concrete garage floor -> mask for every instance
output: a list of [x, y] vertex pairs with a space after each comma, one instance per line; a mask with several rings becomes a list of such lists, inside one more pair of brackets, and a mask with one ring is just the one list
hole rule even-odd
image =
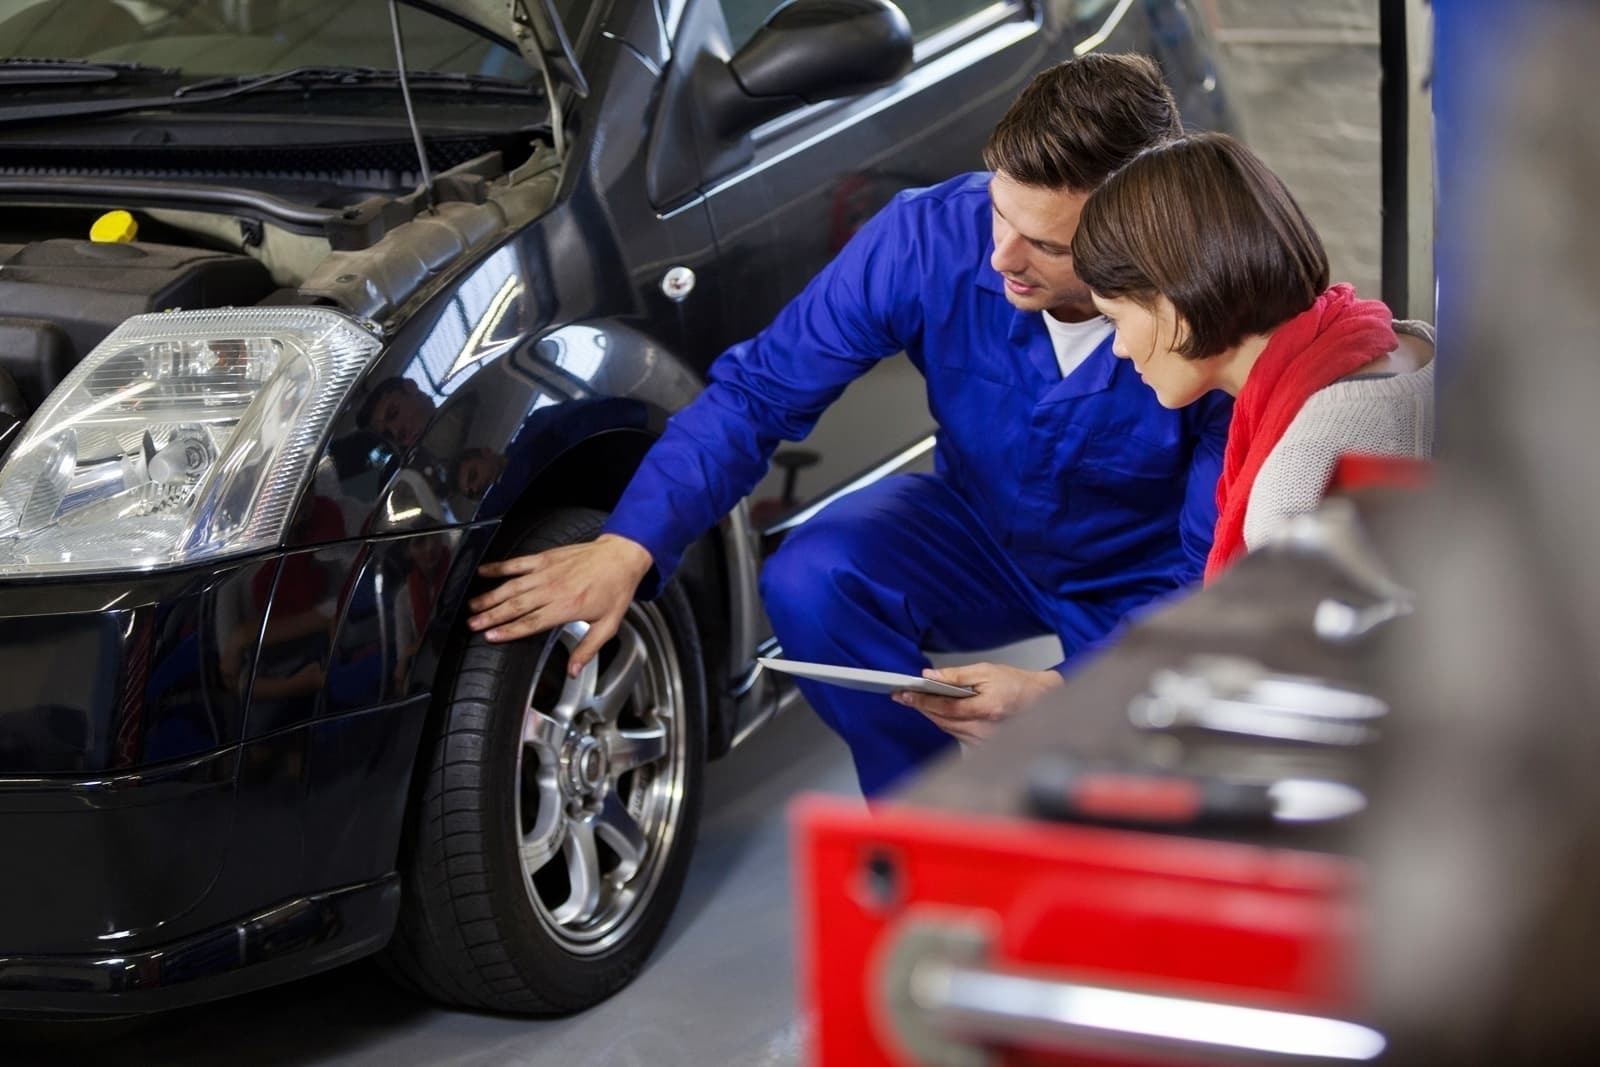
[[[801, 707], [782, 717], [708, 772], [706, 813], [684, 897], [656, 956], [632, 986], [584, 1016], [552, 1021], [514, 1020], [437, 1008], [390, 987], [369, 965], [359, 964], [292, 985], [140, 1022], [74, 1026], [0, 1023], [0, 1065], [116, 1063], [138, 1065], [321, 1065], [389, 1067], [788, 1067], [801, 1062], [802, 1036], [796, 1016], [787, 803], [807, 790], [856, 795], [854, 777], [844, 747]], [[1283, 175], [1327, 238], [1336, 278], [1352, 279], [1374, 296], [1378, 225], [1375, 0], [1209, 0], [1221, 18], [1226, 76], [1250, 140]], [[801, 496], [809, 496], [854, 472], [836, 457], [904, 445], [928, 427], [920, 378], [904, 359], [890, 360], [856, 386], [825, 417], [811, 443], [825, 460], [801, 476]], [[1011, 650], [1008, 660], [1038, 666], [1054, 661], [1049, 643]], [[757, 494], [776, 495], [779, 483], [774, 477]]]

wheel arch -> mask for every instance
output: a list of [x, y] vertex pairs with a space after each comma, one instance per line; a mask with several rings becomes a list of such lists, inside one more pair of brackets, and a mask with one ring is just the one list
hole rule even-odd
[[[735, 616], [750, 609], [739, 606], [737, 592], [753, 575], [743, 581], [730, 570], [741, 565], [730, 550], [730, 538], [748, 536], [749, 524], [744, 504], [721, 528], [708, 532], [691, 546], [677, 572], [691, 605], [700, 635], [708, 691], [707, 752], [712, 759], [728, 751], [737, 726], [737, 712], [729, 684], [735, 658], [744, 656], [737, 637], [746, 621]], [[644, 428], [615, 428], [592, 434], [554, 457], [526, 484], [504, 515], [484, 554], [488, 559], [504, 556], [541, 514], [557, 507], [577, 506], [612, 511], [657, 435]]]
[[[471, 515], [457, 515], [476, 529], [456, 580], [450, 583], [436, 609], [449, 628], [431, 681], [436, 697], [429, 709], [429, 726], [444, 712], [437, 695], [457, 673], [467, 641], [468, 602], [476, 586], [469, 573], [482, 560], [503, 557], [545, 512], [565, 506], [613, 510], [644, 457], [666, 427], [670, 413], [692, 400], [701, 384], [687, 363], [648, 335], [615, 321], [597, 321], [560, 328], [508, 354], [491, 386], [472, 380], [467, 388], [489, 394], [499, 390], [521, 394], [508, 419], [503, 403], [485, 434], [502, 441], [503, 466]], [[744, 667], [767, 625], [755, 588], [756, 538], [743, 502], [727, 520], [695, 543], [685, 555], [679, 574], [700, 634], [702, 664], [707, 682], [706, 754], [715, 759], [730, 748], [739, 728], [740, 705], [733, 692], [733, 672]], [[572, 372], [572, 352], [604, 353], [604, 359], [585, 376]], [[420, 777], [414, 766], [408, 796], [408, 811]]]

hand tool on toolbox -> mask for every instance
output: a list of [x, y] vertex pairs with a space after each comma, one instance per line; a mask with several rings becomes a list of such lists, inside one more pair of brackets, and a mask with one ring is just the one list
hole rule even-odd
[[1288, 778], [1259, 782], [1216, 775], [1187, 774], [1132, 765], [1096, 764], [1061, 755], [1040, 758], [1029, 768], [1026, 786], [1029, 811], [1050, 819], [1176, 830], [1212, 827], [1264, 827], [1279, 823], [1323, 822], [1350, 816], [1366, 808], [1365, 796], [1353, 786], [1333, 781]]
[[1272, 672], [1255, 660], [1237, 656], [1200, 655], [1191, 657], [1182, 669], [1163, 668], [1153, 673], [1147, 691], [1134, 697], [1128, 708], [1129, 721], [1140, 730], [1166, 730], [1186, 727], [1272, 740], [1335, 746], [1360, 746], [1377, 739], [1376, 722], [1389, 712], [1386, 703], [1375, 696], [1314, 677]]

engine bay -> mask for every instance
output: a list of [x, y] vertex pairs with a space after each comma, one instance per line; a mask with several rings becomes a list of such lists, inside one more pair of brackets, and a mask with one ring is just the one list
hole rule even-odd
[[21, 425], [90, 351], [128, 318], [148, 313], [283, 304], [322, 304], [380, 324], [422, 295], [470, 251], [543, 213], [553, 200], [560, 169], [552, 152], [541, 146], [519, 166], [508, 171], [498, 152], [474, 159], [437, 176], [430, 189], [370, 197], [339, 209], [309, 208], [241, 187], [113, 179], [96, 185], [81, 178], [43, 180], [31, 193], [16, 179], [0, 179], [0, 381], [0, 457], [8, 449]]

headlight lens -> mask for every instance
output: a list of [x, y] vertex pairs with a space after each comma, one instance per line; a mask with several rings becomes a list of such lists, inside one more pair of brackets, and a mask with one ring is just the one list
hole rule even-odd
[[255, 308], [145, 315], [129, 319], [85, 358], [31, 419], [0, 470], [0, 574], [144, 570], [264, 549], [278, 544], [332, 420], [349, 391], [381, 347], [377, 338], [344, 314], [326, 308]]

